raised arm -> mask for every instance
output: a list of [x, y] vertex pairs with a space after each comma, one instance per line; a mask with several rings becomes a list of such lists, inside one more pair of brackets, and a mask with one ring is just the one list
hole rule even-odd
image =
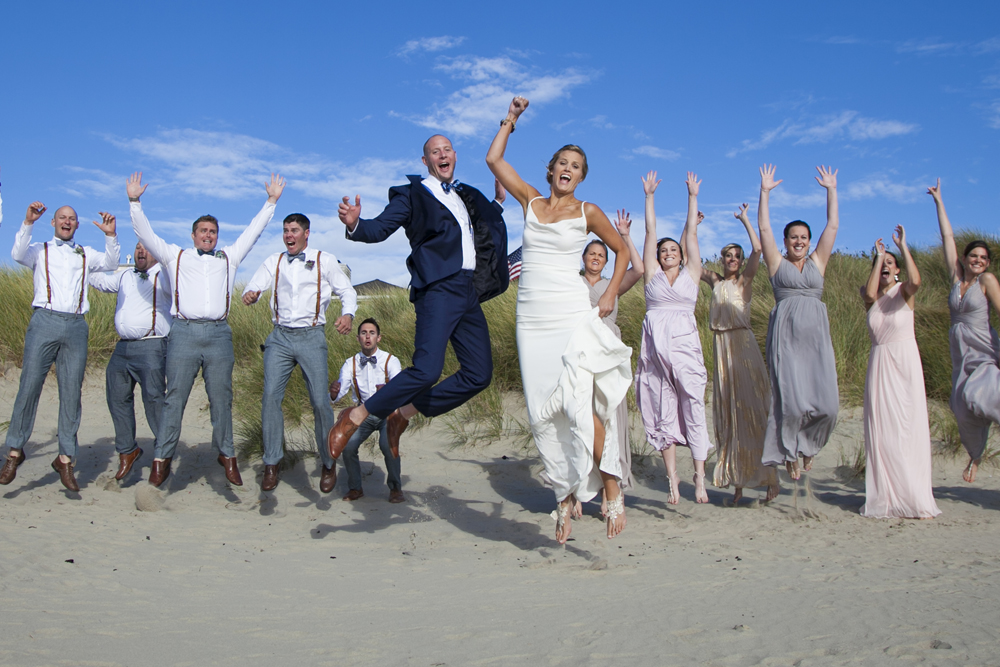
[[117, 269], [120, 261], [120, 249], [116, 233], [116, 218], [113, 214], [106, 212], [100, 212], [102, 222], [93, 221], [95, 225], [105, 234], [105, 252], [97, 254], [88, 265], [89, 271], [94, 272], [113, 271]]
[[812, 256], [821, 275], [825, 275], [825, 268], [833, 251], [839, 226], [839, 210], [837, 192], [837, 171], [829, 167], [820, 166], [816, 168], [820, 175], [816, 177], [817, 182], [827, 191], [827, 223], [817, 243]]
[[142, 209], [140, 198], [148, 186], [141, 183], [142, 172], [135, 172], [127, 179], [127, 193], [130, 204], [130, 214], [134, 231], [139, 241], [161, 264], [165, 265], [170, 261], [176, 259], [173, 245], [168, 243], [154, 233], [150, 224]]
[[30, 244], [34, 224], [47, 209], [43, 203], [36, 201], [28, 206], [25, 218], [23, 223], [15, 238], [15, 242], [12, 248], [11, 254], [13, 260], [33, 270], [36, 253], [31, 251]]
[[643, 253], [644, 277], [644, 284], [648, 284], [661, 269], [657, 256], [657, 238], [654, 193], [661, 181], [656, 179], [657, 171], [650, 171], [642, 180], [645, 197], [645, 224], [646, 230]]
[[618, 291], [618, 296], [622, 296], [637, 283], [644, 273], [644, 266], [642, 258], [630, 235], [631, 220], [629, 214], [623, 210], [618, 210], [615, 223], [615, 227], [624, 242], [628, 252], [630, 265], [623, 279]]
[[740, 277], [744, 294], [744, 301], [749, 303], [752, 295], [752, 284], [759, 267], [762, 249], [759, 237], [750, 222], [747, 215], [748, 207], [748, 203], [743, 203], [739, 211], [733, 214], [743, 225], [748, 235], [750, 242], [751, 252], [747, 259]]
[[688, 192], [688, 209], [685, 227], [685, 235], [681, 235], [685, 240], [684, 251], [686, 259], [686, 267], [693, 281], [697, 284], [701, 278], [702, 270], [702, 263], [697, 233], [698, 229], [700, 212], [698, 211], [697, 202], [701, 182], [693, 172], [687, 172], [686, 184]]
[[928, 188], [928, 192], [934, 199], [936, 206], [937, 216], [939, 224], [945, 261], [952, 282], [960, 281], [964, 276], [964, 269], [959, 259], [951, 225], [944, 206], [941, 191], [940, 177], [935, 186]]
[[505, 159], [504, 155], [510, 135], [514, 132], [517, 120], [527, 107], [529, 103], [526, 98], [518, 96], [512, 100], [506, 118], [502, 121], [499, 129], [487, 153], [486, 162], [489, 168], [506, 191], [520, 203], [526, 214], [528, 202], [540, 194], [536, 189], [525, 182], [516, 171]]
[[587, 222], [587, 231], [597, 235], [615, 255], [615, 264], [614, 271], [605, 292], [598, 301], [599, 314], [603, 319], [613, 311], [617, 297], [629, 263], [629, 256], [623, 239], [600, 208], [594, 204], [586, 203], [584, 209]]
[[101, 292], [110, 293], [115, 293], [119, 292], [121, 276], [113, 272], [91, 272], [88, 277], [88, 281], [91, 287]]
[[862, 290], [862, 296], [867, 309], [878, 300], [879, 284], [885, 256], [885, 250], [883, 241], [880, 237], [875, 243], [875, 251], [876, 255], [872, 267], [869, 278]]
[[906, 300], [911, 309], [914, 307], [914, 296], [919, 289], [921, 284], [921, 276], [909, 250], [906, 240], [904, 227], [901, 224], [896, 226], [895, 231], [892, 238], [903, 256], [907, 279], [902, 285], [902, 289]]
[[769, 193], [783, 181], [781, 180], [774, 181], [776, 166], [765, 164], [759, 169], [761, 177], [761, 184], [758, 211], [758, 227], [763, 257], [771, 277], [775, 274], [782, 259], [781, 251], [776, 241], [771, 227], [769, 213]]
[[253, 219], [250, 224], [241, 234], [235, 243], [228, 247], [230, 262], [238, 266], [252, 249], [274, 214], [276, 204], [282, 193], [286, 183], [279, 174], [272, 173], [269, 182], [265, 183], [265, 188], [268, 198], [262, 208]]

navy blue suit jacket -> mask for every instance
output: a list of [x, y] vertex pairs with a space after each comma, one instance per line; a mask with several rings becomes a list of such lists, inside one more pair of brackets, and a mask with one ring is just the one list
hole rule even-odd
[[[350, 240], [368, 243], [384, 241], [400, 227], [404, 228], [411, 247], [411, 253], [406, 261], [411, 277], [411, 301], [414, 291], [459, 272], [463, 262], [461, 228], [455, 216], [422, 185], [423, 176], [408, 175], [410, 183], [390, 188], [388, 205], [382, 213], [373, 219], [360, 219], [354, 231], [347, 235]], [[488, 200], [474, 187], [461, 183], [456, 190], [468, 209], [475, 237], [476, 259], [474, 282], [480, 303], [504, 292], [509, 284], [509, 270], [507, 264], [507, 233], [500, 206]]]

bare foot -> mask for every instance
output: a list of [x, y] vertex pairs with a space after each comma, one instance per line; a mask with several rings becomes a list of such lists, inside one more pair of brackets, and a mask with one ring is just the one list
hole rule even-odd
[[807, 472], [811, 471], [813, 459], [814, 457], [803, 456], [803, 470]]
[[582, 503], [574, 498], [574, 501], [572, 509], [569, 516], [573, 519], [578, 519], [583, 517], [582, 507]]
[[602, 497], [601, 505], [600, 514], [602, 518], [607, 518], [608, 504], [605, 491], [603, 489], [601, 492], [601, 499]]
[[974, 483], [977, 475], [979, 460], [971, 459], [971, 457], [969, 463], [963, 473], [963, 480], [968, 483]]
[[695, 473], [693, 480], [695, 485], [695, 494], [696, 502], [700, 504], [708, 503], [709, 501], [705, 487], [705, 475], [703, 474]]
[[780, 494], [781, 486], [776, 484], [777, 485], [771, 485], [767, 487], [767, 493], [765, 498], [765, 502], [769, 502], [776, 498]]
[[734, 506], [739, 503], [743, 496], [743, 491], [742, 487], [735, 487], [733, 502]]
[[786, 470], [791, 479], [796, 480], [796, 481], [800, 479], [801, 474], [798, 461], [786, 461]]
[[668, 504], [672, 504], [675, 505], [679, 503], [680, 496], [679, 495], [679, 475], [675, 472], [672, 474], [668, 474], [669, 491]]
[[574, 503], [574, 498], [571, 496], [558, 504], [557, 509], [556, 539], [559, 544], [565, 544], [570, 536], [572, 529], [570, 513]]
[[626, 520], [624, 504], [624, 494], [620, 492], [617, 497], [608, 502], [607, 507], [606, 526], [607, 524], [607, 535], [608, 539], [612, 539], [622, 532], [626, 524]]

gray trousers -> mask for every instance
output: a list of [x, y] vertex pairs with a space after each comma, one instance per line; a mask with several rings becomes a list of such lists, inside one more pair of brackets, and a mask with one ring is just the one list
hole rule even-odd
[[120, 454], [131, 453], [136, 447], [136, 424], [134, 408], [134, 391], [136, 384], [140, 385], [143, 405], [147, 421], [154, 436], [158, 433], [165, 392], [166, 338], [153, 338], [144, 340], [119, 340], [106, 368], [106, 395], [108, 407], [115, 429], [115, 450]]
[[387, 480], [387, 486], [392, 490], [401, 489], [401, 471], [400, 458], [393, 456], [389, 445], [387, 433], [387, 421], [370, 414], [349, 440], [342, 454], [344, 464], [348, 474], [348, 486], [350, 490], [362, 490], [362, 479], [359, 456], [359, 448], [375, 430], [379, 431], [379, 445], [385, 460]]
[[19, 385], [6, 438], [6, 445], [15, 450], [21, 450], [32, 434], [40, 396], [46, 376], [54, 362], [56, 366], [59, 399], [58, 436], [60, 454], [75, 458], [78, 447], [77, 433], [81, 422], [81, 393], [87, 359], [89, 328], [83, 315], [70, 314], [35, 308], [25, 335], [23, 361]]
[[335, 416], [329, 398], [329, 378], [326, 340], [324, 326], [291, 328], [277, 325], [265, 341], [263, 358], [264, 372], [264, 386], [262, 402], [262, 422], [264, 449], [263, 461], [265, 465], [276, 465], [283, 458], [284, 424], [282, 402], [288, 381], [296, 364], [300, 366], [307, 386], [314, 415], [314, 425], [317, 449], [325, 467], [332, 468], [336, 462], [330, 457], [327, 447], [327, 436], [335, 421]]
[[166, 363], [167, 387], [154, 453], [154, 458], [172, 458], [179, 440], [184, 410], [197, 374], [201, 369], [210, 406], [210, 415], [213, 428], [212, 445], [226, 457], [234, 457], [232, 413], [232, 373], [234, 365], [234, 354], [231, 329], [226, 321], [185, 320], [176, 317], [172, 322], [167, 341]]

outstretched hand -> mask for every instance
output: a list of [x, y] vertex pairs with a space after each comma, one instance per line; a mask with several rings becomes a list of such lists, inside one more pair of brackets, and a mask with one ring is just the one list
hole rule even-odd
[[653, 194], [660, 183], [662, 179], [657, 180], [657, 171], [649, 171], [646, 176], [647, 177], [642, 178], [644, 192], [647, 196]]
[[748, 203], [743, 203], [740, 208], [741, 209], [733, 214], [735, 218], [741, 221], [745, 224], [749, 224], [747, 213], [748, 209]]
[[941, 201], [941, 185], [940, 178], [938, 178], [936, 186], [932, 186], [928, 188], [927, 193], [931, 195], [934, 199], [936, 203]]
[[507, 194], [506, 190], [500, 182], [498, 178], [495, 178], [495, 201], [502, 205], [506, 198]]
[[823, 187], [829, 190], [835, 190], [837, 187], [837, 170], [832, 169], [832, 167], [819, 166], [815, 168], [820, 174], [820, 176], [815, 177], [818, 183]]
[[697, 175], [692, 172], [687, 172], [686, 182], [689, 196], [697, 196], [699, 193], [700, 185], [702, 181], [697, 178]]
[[521, 96], [515, 96], [510, 104], [508, 112], [508, 117], [512, 117], [516, 121], [529, 105], [529, 100]]
[[265, 188], [268, 195], [268, 200], [271, 204], [276, 203], [281, 196], [283, 192], [286, 182], [278, 173], [272, 173], [271, 177], [269, 182], [265, 183]]
[[343, 197], [342, 203], [338, 205], [338, 215], [340, 219], [349, 229], [353, 231], [360, 216], [361, 210], [361, 204], [360, 195], [356, 195], [355, 202], [352, 206], [348, 196]]
[[775, 181], [774, 178], [776, 170], [776, 165], [772, 164], [765, 164], [759, 169], [761, 177], [761, 190], [764, 192], [768, 192], [778, 186], [783, 180], [783, 179]]
[[624, 210], [617, 210], [617, 216], [614, 225], [621, 236], [626, 237], [630, 236], [630, 229], [632, 222], [630, 218], [630, 214]]
[[882, 238], [878, 238], [874, 245], [875, 252], [877, 256], [882, 257], [885, 252], [885, 247]]
[[895, 226], [895, 230], [892, 236], [893, 241], [900, 250], [903, 250], [906, 244], [905, 231], [903, 225], [899, 224]]
[[38, 220], [47, 209], [45, 205], [40, 201], [36, 201], [29, 205], [26, 213], [25, 220], [26, 223], [31, 224]]
[[102, 222], [93, 221], [93, 223], [104, 232], [106, 236], [116, 236], [116, 219], [113, 214], [106, 212], [99, 212], [102, 218]]
[[127, 196], [131, 199], [138, 199], [144, 192], [148, 184], [144, 186], [141, 182], [142, 176], [142, 172], [134, 172], [127, 180]]

